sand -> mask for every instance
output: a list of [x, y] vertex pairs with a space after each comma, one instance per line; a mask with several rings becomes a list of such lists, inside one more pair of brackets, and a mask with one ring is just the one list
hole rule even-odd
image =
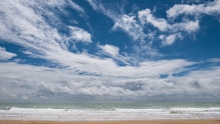
[[0, 120], [0, 124], [220, 124], [220, 119], [216, 120], [156, 120], [140, 121], [89, 121], [73, 122], [67, 122], [51, 121], [23, 121], [17, 120], [19, 121], [13, 120]]

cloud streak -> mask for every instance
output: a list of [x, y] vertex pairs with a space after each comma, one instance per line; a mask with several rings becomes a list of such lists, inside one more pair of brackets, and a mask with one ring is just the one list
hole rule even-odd
[[85, 13], [84, 9], [72, 1], [70, 0], [68, 1], [71, 7], [77, 11], [81, 13], [85, 14]]

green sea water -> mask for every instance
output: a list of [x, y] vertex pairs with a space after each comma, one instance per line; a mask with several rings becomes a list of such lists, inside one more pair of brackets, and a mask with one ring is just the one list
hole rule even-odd
[[113, 109], [117, 108], [124, 109], [159, 109], [178, 108], [203, 108], [220, 107], [220, 102], [164, 102], [146, 103], [15, 103], [9, 102], [11, 103], [6, 103], [0, 102], [0, 108], [1, 110], [8, 109], [13, 107], [20, 108], [43, 108], [62, 109]]

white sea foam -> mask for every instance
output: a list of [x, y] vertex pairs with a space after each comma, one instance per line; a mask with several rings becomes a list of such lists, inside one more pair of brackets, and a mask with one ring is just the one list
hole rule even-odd
[[17, 119], [24, 120], [60, 120], [64, 121], [79, 120], [141, 120], [162, 119], [209, 119], [220, 118], [220, 108], [218, 107], [206, 108], [179, 108], [157, 109], [123, 109], [117, 108], [113, 110], [93, 109], [63, 109], [41, 108], [19, 108], [13, 107], [9, 110], [0, 110], [0, 119], [4, 119], [17, 120]]

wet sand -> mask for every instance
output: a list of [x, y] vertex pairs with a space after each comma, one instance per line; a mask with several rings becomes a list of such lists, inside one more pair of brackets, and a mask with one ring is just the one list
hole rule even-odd
[[138, 121], [106, 121], [77, 121], [73, 122], [63, 121], [64, 122], [58, 121], [29, 121], [13, 120], [0, 120], [0, 124], [220, 124], [220, 119], [216, 119], [214, 120], [154, 120]]

